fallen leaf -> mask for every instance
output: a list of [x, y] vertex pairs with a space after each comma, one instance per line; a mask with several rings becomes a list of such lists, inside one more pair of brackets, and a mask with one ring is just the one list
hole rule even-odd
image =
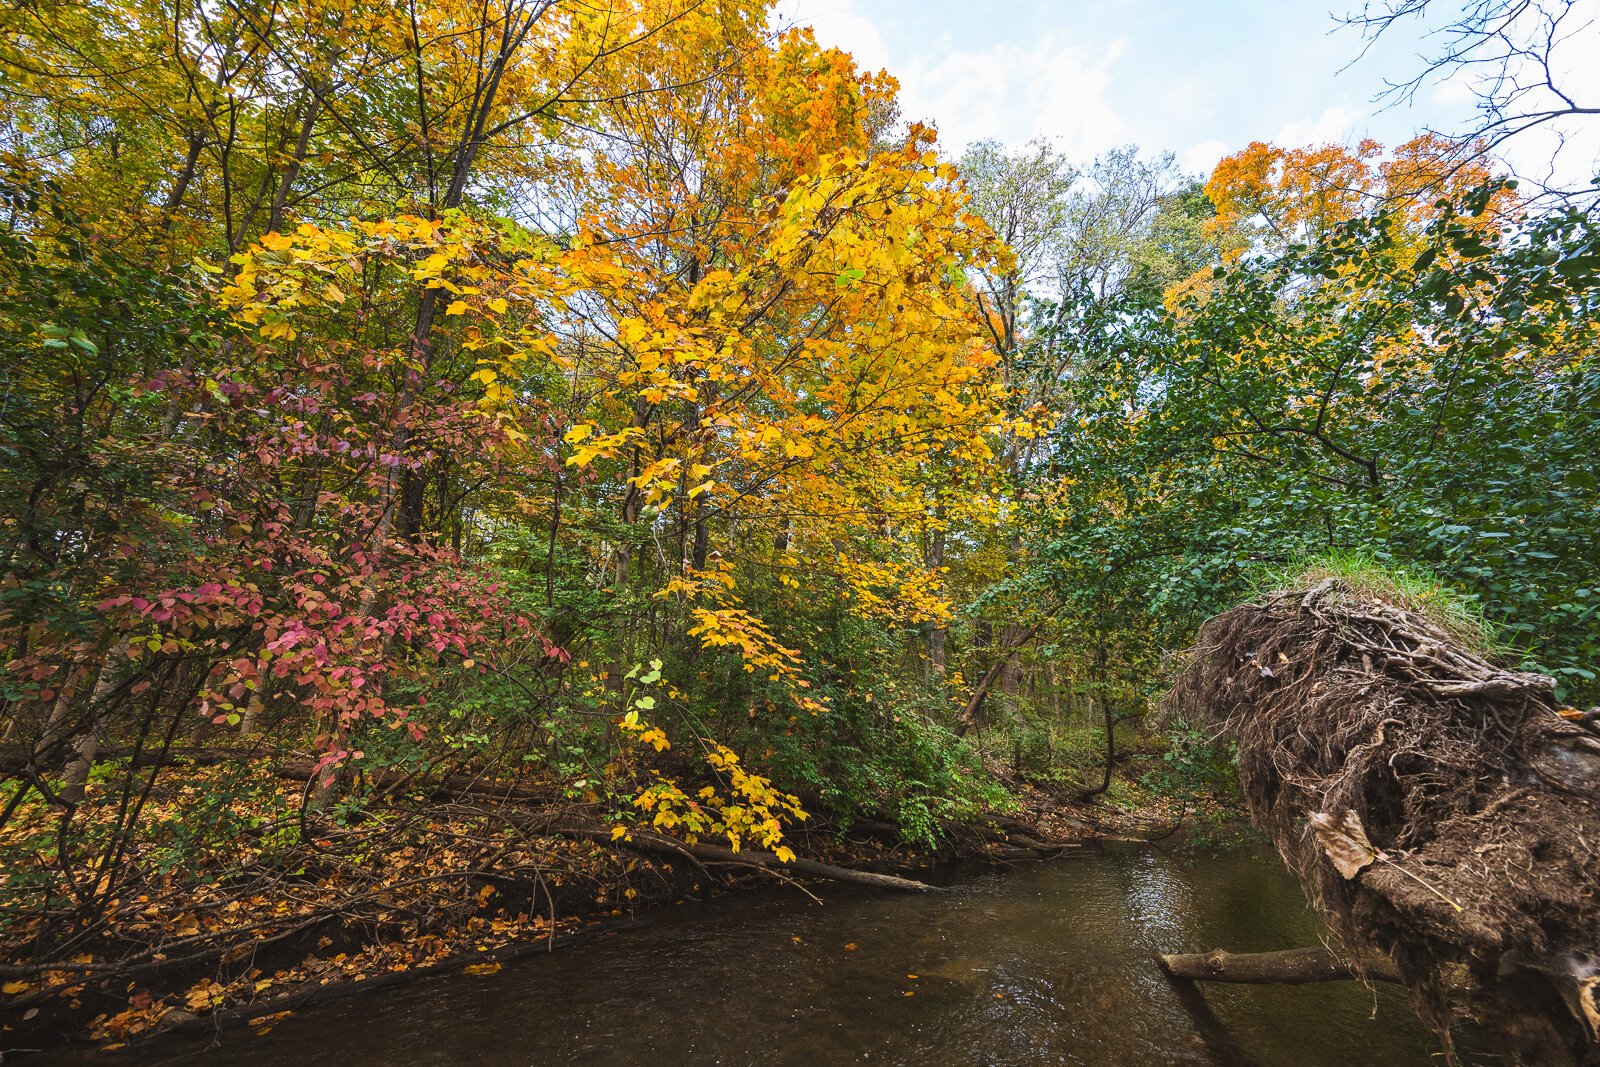
[[1308, 819], [1320, 846], [1345, 879], [1351, 879], [1372, 863], [1384, 857], [1382, 853], [1372, 845], [1359, 818], [1352, 810], [1345, 809], [1335, 814], [1315, 812]]

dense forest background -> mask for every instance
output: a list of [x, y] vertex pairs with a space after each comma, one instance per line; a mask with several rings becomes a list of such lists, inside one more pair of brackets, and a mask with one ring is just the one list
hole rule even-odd
[[[793, 857], [787, 842], [804, 815], [884, 819], [924, 846], [1030, 783], [1071, 797], [1112, 787], [1116, 735], [1147, 752], [1169, 788], [1220, 760], [1201, 736], [1148, 718], [1167, 661], [1204, 619], [1313, 559], [1444, 583], [1483, 620], [1508, 661], [1553, 674], [1571, 701], [1596, 697], [1600, 234], [1582, 202], [1529, 198], [1495, 171], [1480, 142], [1426, 134], [1402, 145], [1252, 145], [1201, 177], [1135, 147], [1074, 161], [1045, 143], [944, 153], [932, 128], [899, 119], [895, 83], [797, 29], [774, 33], [758, 0], [353, 4], [345, 0], [11, 4], [0, 15], [0, 719], [4, 749], [0, 934], [111, 909], [147, 880], [224, 882], [306, 841], [377, 823], [383, 792], [452, 778], [539, 784], [625, 836], [638, 826]], [[296, 755], [309, 763], [292, 789], [271, 770]]]

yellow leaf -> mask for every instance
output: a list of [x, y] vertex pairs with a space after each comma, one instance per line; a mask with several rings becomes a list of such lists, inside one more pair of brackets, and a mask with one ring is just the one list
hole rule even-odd
[[260, 242], [262, 246], [272, 251], [283, 251], [292, 247], [294, 243], [293, 238], [285, 234], [274, 232], [263, 235]]
[[30, 987], [29, 983], [21, 981], [9, 981], [0, 986], [0, 993], [7, 995], [17, 995], [27, 992]]
[[465, 301], [457, 300], [450, 304], [446, 311], [446, 316], [460, 315], [466, 312], [469, 306]]
[[496, 297], [488, 300], [487, 304], [491, 311], [497, 314], [504, 314], [508, 308], [508, 303], [504, 298]]
[[494, 963], [474, 964], [468, 966], [463, 969], [465, 974], [480, 976], [491, 975], [498, 972], [503, 968], [501, 963], [496, 962]]
[[436, 275], [447, 267], [449, 263], [448, 253], [440, 252], [431, 255], [419, 261], [413, 276], [421, 278], [431, 275]]
[[624, 837], [627, 833], [626, 827], [620, 825], [613, 827], [611, 835], [612, 840], [618, 840]]

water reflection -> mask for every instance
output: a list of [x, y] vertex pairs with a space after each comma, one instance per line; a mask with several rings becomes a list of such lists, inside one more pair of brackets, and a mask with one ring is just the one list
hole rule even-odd
[[512, 1065], [884, 1064], [1293, 1065], [1323, 1067], [1382, 1062], [1388, 1067], [1428, 1064], [1433, 1046], [1395, 989], [1371, 992], [1353, 983], [1287, 988], [1218, 987], [1186, 992], [1165, 981], [1151, 960], [1156, 950], [1271, 949], [1315, 942], [1320, 928], [1277, 862], [1242, 853], [1189, 860], [1133, 848], [1091, 852], [1051, 863], [973, 876], [939, 897], [906, 897], [830, 888], [821, 907], [792, 894], [753, 893], [670, 909], [647, 927], [555, 956], [517, 961], [492, 977], [453, 976], [307, 1010], [264, 1036], [224, 1034], [219, 1048], [208, 1041], [164, 1046], [140, 1062], [300, 1065], [457, 1064]]

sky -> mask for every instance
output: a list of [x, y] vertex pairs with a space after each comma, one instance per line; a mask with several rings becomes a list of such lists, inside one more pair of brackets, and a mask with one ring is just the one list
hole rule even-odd
[[[1435, 47], [1415, 29], [1382, 40], [1362, 59], [1363, 40], [1357, 29], [1340, 26], [1325, 0], [960, 0], [779, 0], [778, 19], [812, 26], [820, 42], [850, 50], [865, 69], [887, 68], [901, 83], [902, 116], [936, 124], [943, 147], [955, 154], [970, 141], [989, 138], [1016, 145], [1038, 136], [1051, 139], [1072, 158], [1083, 159], [1126, 144], [1173, 152], [1187, 173], [1206, 173], [1221, 158], [1258, 139], [1290, 147], [1371, 137], [1391, 146], [1426, 128], [1461, 131], [1473, 121], [1473, 96], [1460, 81], [1426, 87], [1409, 106], [1375, 102], [1387, 79], [1405, 79], [1422, 68], [1418, 55]], [[1600, 90], [1600, 27], [1600, 20], [1570, 46], [1571, 76]], [[1553, 134], [1531, 135], [1507, 148], [1508, 162], [1519, 173], [1544, 175], [1554, 147]], [[1558, 177], [1573, 178], [1600, 154], [1600, 119], [1559, 155]], [[1340, 14], [1361, 0], [1330, 0]]]

